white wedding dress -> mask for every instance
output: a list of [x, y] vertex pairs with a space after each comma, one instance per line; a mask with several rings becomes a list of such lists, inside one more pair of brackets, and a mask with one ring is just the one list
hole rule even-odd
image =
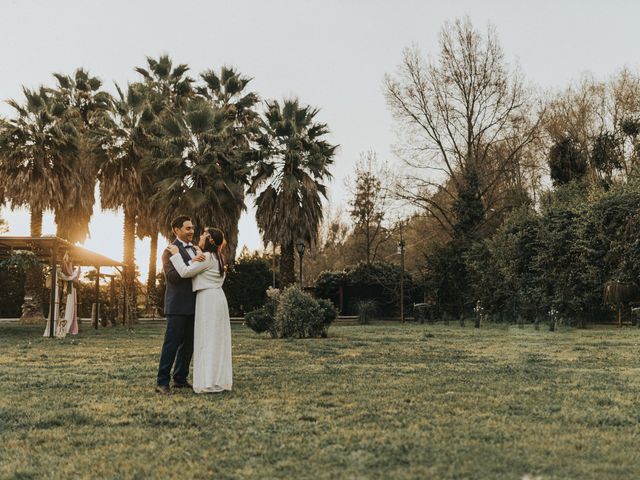
[[206, 259], [202, 262], [192, 262], [188, 267], [179, 253], [172, 256], [171, 261], [179, 275], [184, 278], [193, 278], [192, 283], [193, 291], [197, 292], [195, 311], [193, 366], [193, 389], [196, 393], [219, 392], [232, 389], [232, 360], [230, 319], [226, 297], [222, 289], [224, 278], [224, 273], [220, 271], [217, 258], [213, 254], [205, 252]]

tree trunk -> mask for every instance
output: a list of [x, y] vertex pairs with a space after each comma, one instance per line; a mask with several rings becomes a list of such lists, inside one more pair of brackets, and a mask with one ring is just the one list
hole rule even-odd
[[158, 232], [153, 232], [151, 235], [151, 240], [149, 266], [149, 274], [147, 282], [146, 309], [146, 315], [153, 315], [156, 304], [157, 295], [156, 294], [156, 273], [157, 256], [158, 236]]
[[[22, 314], [20, 319], [20, 323], [25, 324], [41, 324], [45, 323], [42, 306], [43, 288], [43, 272], [42, 267], [39, 263], [25, 272], [25, 293], [22, 308]], [[33, 237], [42, 237], [43, 212], [41, 208], [31, 208], [30, 223], [30, 235]]]
[[292, 284], [295, 283], [295, 275], [294, 246], [293, 241], [289, 243], [281, 246], [280, 272], [281, 290]]
[[239, 229], [238, 224], [239, 220], [239, 216], [233, 219], [231, 226], [224, 232], [226, 237], [227, 245], [225, 255], [226, 253], [226, 260], [230, 268], [235, 262], [236, 256], [237, 254]]
[[366, 261], [367, 265], [371, 264], [371, 254], [370, 252], [371, 248], [370, 227], [369, 223], [367, 223], [366, 228]]
[[[69, 240], [69, 229], [67, 223], [69, 223], [62, 220], [57, 217], [61, 213], [57, 211], [55, 216], [56, 228], [56, 236], [65, 240]], [[66, 212], [67, 214], [70, 212]]]
[[123, 282], [123, 311], [127, 325], [131, 326], [137, 321], [136, 304], [135, 271], [135, 258], [134, 254], [135, 244], [135, 216], [125, 207], [124, 212], [123, 252], [124, 250], [123, 261], [125, 264]]
[[43, 214], [43, 210], [40, 208], [31, 208], [30, 223], [30, 235], [33, 237], [41, 237], [42, 235]]

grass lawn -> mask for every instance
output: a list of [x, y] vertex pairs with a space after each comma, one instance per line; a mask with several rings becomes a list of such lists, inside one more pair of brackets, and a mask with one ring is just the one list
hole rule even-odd
[[637, 478], [640, 473], [640, 374], [638, 350], [640, 331], [631, 328], [546, 331], [502, 326], [468, 327], [384, 324], [331, 327], [330, 338], [314, 340], [274, 340], [256, 334], [239, 325], [233, 325], [234, 391], [208, 396], [183, 391], [171, 397], [157, 396], [153, 390], [164, 325], [140, 325], [133, 333], [121, 328], [92, 331], [85, 324], [80, 338], [59, 340], [42, 339], [42, 329], [0, 322], [0, 478], [117, 478], [228, 478], [484, 478], [602, 479]]

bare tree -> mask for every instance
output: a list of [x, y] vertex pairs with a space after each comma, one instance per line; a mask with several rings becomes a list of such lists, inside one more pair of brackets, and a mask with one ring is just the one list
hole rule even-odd
[[354, 178], [347, 178], [344, 183], [351, 194], [351, 198], [349, 202], [349, 213], [354, 223], [354, 233], [358, 236], [357, 241], [363, 247], [364, 258], [367, 264], [375, 261], [380, 246], [391, 238], [391, 232], [384, 224], [388, 207], [390, 202], [390, 190], [393, 180], [392, 174], [387, 164], [379, 161], [374, 151], [369, 151], [361, 154], [354, 171]]
[[385, 92], [388, 105], [398, 123], [401, 145], [399, 152], [407, 168], [403, 179], [398, 184], [398, 194], [407, 201], [423, 208], [446, 230], [452, 234], [457, 220], [452, 208], [462, 190], [467, 188], [467, 178], [478, 178], [477, 194], [484, 207], [484, 222], [501, 212], [505, 178], [510, 180], [514, 168], [523, 168], [522, 160], [525, 150], [538, 136], [542, 110], [535, 112], [530, 98], [517, 71], [509, 72], [494, 29], [489, 25], [485, 36], [475, 30], [469, 18], [445, 24], [440, 35], [440, 53], [437, 61], [426, 61], [416, 46], [406, 49], [397, 74], [385, 76]]
[[345, 220], [341, 209], [332, 210], [329, 205], [325, 207], [322, 223], [319, 228], [318, 237], [316, 243], [305, 252], [304, 261], [304, 277], [314, 281], [320, 273], [324, 271], [339, 271], [349, 264], [354, 263], [352, 259], [353, 255], [353, 248], [348, 244], [352, 230]]

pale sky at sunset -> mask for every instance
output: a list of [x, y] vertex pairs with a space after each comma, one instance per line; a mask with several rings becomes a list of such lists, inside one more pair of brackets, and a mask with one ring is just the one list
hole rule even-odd
[[[476, 27], [484, 31], [488, 21], [495, 26], [507, 60], [518, 64], [526, 80], [541, 89], [560, 88], [587, 70], [604, 80], [625, 65], [636, 71], [640, 65], [639, 2], [629, 1], [402, 1], [345, 0], [303, 1], [188, 1], [124, 1], [0, 0], [0, 99], [22, 99], [20, 86], [35, 87], [42, 83], [53, 85], [51, 72], [69, 73], [82, 66], [101, 78], [108, 90], [113, 91], [113, 80], [121, 84], [140, 79], [132, 68], [146, 65], [146, 57], [168, 53], [175, 63], [189, 63], [194, 77], [206, 69], [232, 64], [242, 73], [255, 79], [249, 85], [264, 99], [298, 96], [302, 102], [321, 108], [319, 119], [327, 123], [331, 131], [330, 141], [341, 145], [336, 157], [329, 197], [334, 207], [346, 202], [343, 183], [361, 152], [372, 149], [392, 164], [393, 122], [387, 110], [382, 89], [383, 74], [394, 72], [404, 48], [415, 42], [426, 55], [438, 55], [438, 33], [444, 22], [468, 14]], [[122, 258], [121, 215], [96, 211], [85, 247], [115, 258]], [[240, 223], [240, 244], [255, 250], [262, 245], [250, 209]], [[24, 211], [9, 212], [5, 207], [0, 214], [9, 224], [11, 235], [29, 235], [28, 214]], [[149, 247], [148, 239], [136, 244], [136, 259], [142, 274], [146, 278]], [[44, 234], [56, 231], [50, 215], [45, 217]], [[0, 116], [12, 115], [9, 105], [0, 104]]]

